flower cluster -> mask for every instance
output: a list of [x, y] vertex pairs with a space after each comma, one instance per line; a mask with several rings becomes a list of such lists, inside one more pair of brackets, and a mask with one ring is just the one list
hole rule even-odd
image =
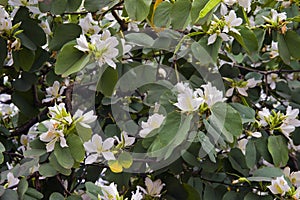
[[177, 100], [178, 102], [173, 104], [177, 107], [183, 112], [191, 112], [195, 111], [199, 109], [201, 105], [211, 108], [215, 103], [219, 102], [223, 102], [227, 99], [223, 97], [223, 95], [222, 91], [220, 91], [214, 86], [209, 82], [210, 83], [200, 86], [204, 89], [198, 88], [194, 90], [190, 88], [188, 83], [186, 83], [180, 82], [175, 85], [176, 90], [178, 94]]

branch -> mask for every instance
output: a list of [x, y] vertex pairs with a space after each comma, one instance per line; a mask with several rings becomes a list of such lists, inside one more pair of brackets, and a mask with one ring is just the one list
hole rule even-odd
[[126, 31], [128, 28], [128, 26], [125, 22], [125, 21], [121, 19], [118, 15], [115, 10], [112, 10], [111, 12], [113, 16], [117, 21], [120, 25], [122, 30], [122, 31]]
[[272, 70], [266, 71], [253, 68], [243, 66], [239, 65], [234, 65], [234, 67], [237, 67], [241, 69], [245, 69], [245, 70], [259, 73], [263, 75], [266, 75], [274, 73], [278, 74], [283, 73], [287, 73], [300, 72], [300, 69], [294, 70], [282, 69], [276, 70]]
[[68, 85], [67, 89], [66, 87], [65, 96], [66, 96], [65, 100], [67, 111], [71, 113], [72, 111], [72, 94], [74, 85], [73, 83], [69, 85]]
[[11, 136], [18, 136], [26, 132], [27, 133], [30, 128], [36, 123], [40, 121], [39, 120], [43, 115], [47, 114], [48, 110], [46, 107], [42, 112], [38, 114], [38, 116], [33, 118], [20, 127], [15, 130], [16, 131], [11, 132]]

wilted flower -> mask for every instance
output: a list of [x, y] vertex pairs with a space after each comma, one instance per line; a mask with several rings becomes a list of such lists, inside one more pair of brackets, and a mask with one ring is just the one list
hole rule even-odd
[[269, 186], [267, 186], [272, 193], [275, 194], [281, 194], [279, 195], [284, 196], [286, 192], [287, 192], [291, 189], [290, 188], [287, 182], [284, 178], [284, 176], [280, 176], [282, 177], [277, 177], [276, 179], [271, 181], [271, 185]]
[[146, 177], [145, 182], [146, 189], [142, 188], [143, 187], [139, 187], [143, 193], [152, 197], [160, 197], [161, 191], [163, 188], [165, 184], [162, 183], [160, 179], [158, 179], [154, 181], [153, 182], [150, 178]]
[[90, 141], [84, 143], [85, 150], [86, 150], [89, 155], [86, 159], [85, 162], [85, 164], [91, 164], [97, 161], [99, 157], [104, 157], [104, 159], [109, 160], [115, 160], [114, 154], [110, 151], [114, 144], [114, 140], [113, 138], [109, 138], [104, 141], [102, 141], [102, 137], [96, 134], [95, 134]]
[[159, 128], [163, 122], [165, 118], [166, 117], [160, 114], [156, 113], [148, 117], [148, 119], [147, 122], [142, 122], [141, 127], [142, 125], [142, 129], [139, 133], [140, 136], [144, 138], [147, 137], [148, 134], [155, 129]]
[[48, 153], [54, 150], [55, 144], [55, 143], [59, 141], [61, 147], [68, 147], [66, 140], [64, 136], [63, 130], [59, 129], [58, 128], [59, 124], [57, 124], [57, 122], [49, 120], [50, 121], [44, 121], [43, 124], [48, 130], [40, 135], [39, 137], [41, 141], [46, 142], [47, 142], [46, 148]]
[[42, 100], [43, 104], [45, 102], [49, 102], [54, 100], [55, 99], [58, 101], [56, 102], [61, 102], [63, 97], [62, 96], [63, 93], [66, 87], [64, 86], [61, 87], [59, 82], [57, 81], [56, 80], [53, 84], [53, 86], [51, 87], [46, 88], [47, 96], [46, 94], [46, 99], [44, 99]]

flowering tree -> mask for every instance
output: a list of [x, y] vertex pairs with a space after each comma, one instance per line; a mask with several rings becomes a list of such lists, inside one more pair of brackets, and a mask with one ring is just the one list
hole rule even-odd
[[97, 199], [112, 200], [133, 199], [202, 199], [206, 200], [217, 199], [300, 199], [300, 122], [299, 118], [300, 98], [300, 84], [299, 80], [300, 66], [300, 17], [300, 0], [202, 0], [72, 0], [0, 0], [0, 155], [1, 172], [0, 185], [0, 199], [49, 199], [54, 200]]

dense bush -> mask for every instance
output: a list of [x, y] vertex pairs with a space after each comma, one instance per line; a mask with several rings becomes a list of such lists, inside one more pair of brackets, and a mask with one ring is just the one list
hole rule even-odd
[[1, 199], [105, 199], [181, 199], [202, 199], [207, 200], [230, 199], [300, 199], [300, 120], [298, 120], [300, 104], [300, 27], [299, 0], [164, 0], [0, 0], [0, 160], [1, 166], [0, 193]]

